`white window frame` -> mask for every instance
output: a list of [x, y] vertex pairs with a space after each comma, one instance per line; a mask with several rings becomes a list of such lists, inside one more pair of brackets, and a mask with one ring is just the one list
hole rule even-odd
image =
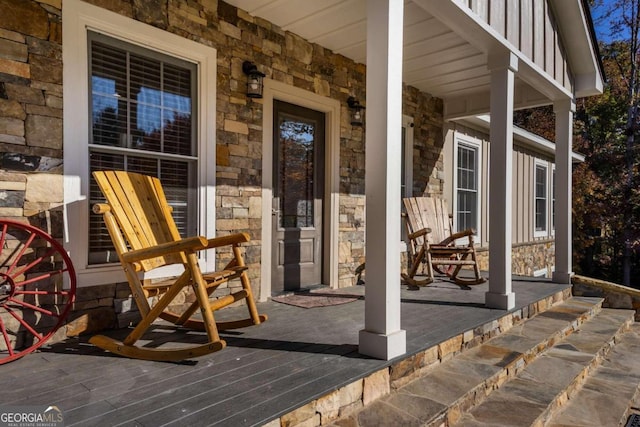
[[[404, 165], [404, 182], [405, 180], [404, 193], [400, 195], [403, 198], [413, 196], [413, 161], [414, 139], [414, 120], [412, 116], [403, 115], [402, 127], [404, 134], [404, 157], [402, 161]], [[400, 252], [407, 252], [406, 229], [403, 222], [401, 233]]]
[[550, 191], [550, 208], [549, 206], [550, 214], [550, 234], [555, 237], [555, 193], [556, 177], [555, 170], [556, 172], [556, 167], [555, 163], [551, 164], [550, 188], [549, 193]]
[[[64, 193], [65, 245], [75, 266], [79, 286], [89, 286], [114, 283], [126, 280], [120, 264], [98, 265], [88, 265], [89, 175], [89, 149], [88, 145], [89, 125], [89, 74], [87, 35], [89, 30], [131, 43], [197, 64], [197, 104], [196, 109], [198, 152], [197, 191], [199, 208], [197, 221], [199, 234], [209, 237], [215, 237], [215, 184], [216, 50], [212, 48], [79, 0], [65, 0], [63, 11], [63, 48], [64, 156]], [[145, 274], [144, 278], [164, 277], [179, 272], [174, 267], [153, 270]], [[215, 254], [208, 250], [200, 259], [201, 267], [208, 270], [215, 269]]]
[[459, 231], [458, 216], [458, 176], [457, 172], [458, 164], [458, 149], [460, 145], [472, 149], [476, 150], [477, 156], [477, 207], [476, 205], [478, 222], [475, 232], [474, 241], [480, 243], [482, 234], [481, 226], [482, 222], [482, 184], [483, 180], [482, 161], [482, 141], [464, 134], [456, 133], [454, 138], [453, 157], [453, 227], [454, 231]]
[[[532, 191], [533, 203], [532, 207], [533, 211], [532, 215], [534, 236], [536, 238], [548, 237], [550, 233], [550, 214], [552, 210], [551, 205], [551, 197], [550, 193], [551, 187], [550, 179], [551, 175], [550, 172], [551, 168], [549, 162], [541, 159], [535, 159], [533, 169]], [[536, 202], [538, 198], [536, 192], [538, 167], [542, 167], [545, 168], [546, 187], [545, 190], [545, 210], [546, 212], [545, 225], [543, 230], [537, 230], [536, 217], [536, 208], [537, 210]]]
[[413, 117], [403, 115], [403, 122], [402, 126], [405, 133], [404, 146], [404, 152], [405, 156], [403, 160], [404, 164], [404, 170], [405, 190], [401, 197], [412, 197], [413, 193], [413, 161], [414, 139], [414, 121]]
[[549, 276], [548, 274], [548, 270], [546, 267], [544, 268], [533, 271], [533, 277], [545, 277], [545, 278]]
[[554, 272], [555, 272], [555, 267], [556, 266], [552, 265], [548, 267], [533, 271], [533, 277], [541, 277], [550, 278], [552, 277]]

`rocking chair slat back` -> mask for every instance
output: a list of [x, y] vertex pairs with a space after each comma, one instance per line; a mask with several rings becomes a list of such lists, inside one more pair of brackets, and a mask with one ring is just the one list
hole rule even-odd
[[[153, 177], [121, 171], [104, 171], [94, 176], [109, 205], [129, 248], [133, 250], [141, 249], [179, 240], [180, 236], [171, 214], [171, 208], [166, 199], [159, 180]], [[141, 261], [142, 270], [146, 271], [166, 265], [186, 262], [183, 255], [178, 253]], [[110, 230], [110, 232], [118, 232], [118, 230]]]
[[[425, 236], [428, 236], [430, 243], [437, 243], [442, 241], [451, 235], [452, 226], [445, 200], [433, 198], [420, 197], [404, 198], [405, 209], [407, 213], [407, 223], [409, 235], [423, 229], [431, 229], [430, 233]], [[416, 238], [416, 243], [421, 246], [424, 242], [424, 235]]]
[[[404, 203], [407, 216], [407, 220], [405, 223], [407, 227], [407, 233], [410, 234], [422, 229], [427, 228], [424, 220], [423, 222], [423, 217], [421, 214], [421, 208], [418, 206], [419, 202], [419, 198], [405, 198]], [[420, 236], [415, 239], [417, 244], [422, 245], [424, 242], [424, 236]]]
[[427, 219], [427, 224], [432, 224], [430, 228], [432, 231], [430, 237], [430, 243], [438, 243], [444, 240], [451, 235], [452, 226], [445, 199], [429, 198], [420, 198], [421, 204], [425, 206], [425, 210]]

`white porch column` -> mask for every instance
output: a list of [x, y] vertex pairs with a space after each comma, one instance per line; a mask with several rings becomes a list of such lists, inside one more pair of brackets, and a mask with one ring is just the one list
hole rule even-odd
[[380, 359], [389, 360], [406, 352], [406, 332], [400, 329], [400, 255], [399, 251], [401, 220], [400, 213], [402, 102], [402, 62], [403, 0], [368, 0], [367, 5], [367, 65], [366, 88], [366, 170], [365, 174], [366, 196], [366, 273], [365, 328], [359, 332], [359, 352]]
[[556, 142], [555, 161], [556, 165], [555, 178], [556, 201], [555, 208], [555, 270], [553, 274], [553, 281], [557, 283], [571, 284], [572, 271], [572, 161], [573, 117], [575, 110], [575, 104], [572, 99], [554, 102], [554, 108], [556, 123]]
[[490, 127], [489, 212], [489, 290], [485, 295], [485, 304], [490, 308], [509, 309], [515, 307], [515, 295], [512, 291], [512, 178], [514, 86], [515, 73], [518, 68], [518, 59], [513, 53], [489, 57], [489, 67], [491, 72], [490, 115], [491, 119]]

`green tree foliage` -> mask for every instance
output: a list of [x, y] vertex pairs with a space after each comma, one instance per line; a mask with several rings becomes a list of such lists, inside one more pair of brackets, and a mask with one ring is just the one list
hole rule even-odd
[[605, 3], [595, 2], [595, 7], [599, 7], [599, 28], [610, 28], [600, 48], [607, 81], [603, 96], [579, 100], [577, 107], [574, 148], [586, 155], [586, 161], [574, 169], [574, 251], [577, 269], [583, 273], [632, 286], [640, 287], [640, 181], [639, 177], [640, 153], [637, 142], [639, 138], [640, 88], [639, 59], [640, 49], [640, 0], [618, 0]]
[[[636, 141], [640, 128], [637, 115], [640, 110], [637, 93], [629, 90], [630, 48], [628, 42], [614, 41], [600, 46], [605, 74], [608, 78], [603, 95], [578, 100], [574, 126], [574, 151], [585, 155], [585, 162], [574, 165], [573, 180], [573, 239], [574, 268], [578, 273], [640, 288], [640, 150]], [[551, 106], [529, 110], [517, 111], [514, 115], [514, 123], [550, 140], [555, 140], [555, 117]]]
[[[627, 203], [625, 196], [625, 174], [624, 155], [626, 118], [626, 108], [614, 86], [607, 84], [603, 96], [578, 100], [575, 127], [574, 150], [585, 155], [585, 162], [574, 166], [573, 183], [574, 253], [575, 267], [578, 272], [590, 276], [621, 283], [623, 279], [624, 239], [625, 212]], [[605, 60], [605, 68], [610, 69], [612, 64]]]

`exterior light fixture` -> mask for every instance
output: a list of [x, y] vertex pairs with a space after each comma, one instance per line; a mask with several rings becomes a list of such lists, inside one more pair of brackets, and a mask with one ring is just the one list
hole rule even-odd
[[249, 61], [244, 61], [242, 65], [242, 69], [244, 73], [248, 76], [247, 85], [247, 97], [252, 98], [263, 98], [263, 81], [265, 74], [257, 70], [257, 66], [253, 63]]
[[351, 125], [354, 126], [359, 126], [359, 127], [363, 126], [364, 119], [363, 114], [363, 110], [365, 109], [355, 97], [351, 96], [347, 99], [347, 103], [351, 111]]

